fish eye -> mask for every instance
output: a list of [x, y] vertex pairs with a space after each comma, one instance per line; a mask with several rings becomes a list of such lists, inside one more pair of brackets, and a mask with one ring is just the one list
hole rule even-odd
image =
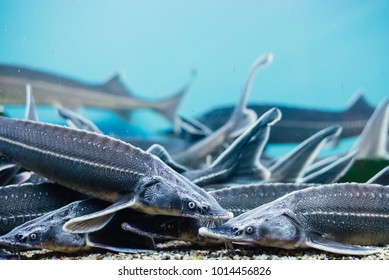
[[34, 240], [38, 237], [37, 236], [35, 233], [31, 233], [30, 235], [30, 239], [33, 240]]
[[253, 232], [253, 228], [250, 226], [246, 228], [246, 233], [248, 234], [252, 234]]
[[194, 208], [195, 210], [196, 204], [196, 203], [192, 201], [188, 202], [188, 205], [189, 209], [193, 210]]

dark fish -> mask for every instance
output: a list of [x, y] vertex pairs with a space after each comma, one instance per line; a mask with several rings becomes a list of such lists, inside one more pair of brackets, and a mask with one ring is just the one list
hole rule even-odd
[[93, 197], [112, 202], [111, 206], [99, 212], [69, 222], [66, 226], [70, 229], [89, 227], [101, 228], [112, 216], [116, 211], [126, 208], [131, 208], [151, 214], [159, 214], [183, 216], [208, 219], [229, 219], [233, 215], [220, 207], [214, 199], [203, 190], [192, 183], [187, 179], [174, 171], [157, 158], [131, 145], [110, 137], [60, 126], [21, 120], [13, 120], [0, 117], [0, 151], [11, 158], [20, 165], [54, 182]]
[[[76, 201], [60, 208], [47, 213], [36, 219], [25, 223], [15, 228], [7, 234], [0, 236], [0, 246], [19, 250], [43, 248], [55, 251], [71, 253], [83, 251], [88, 251], [94, 248], [101, 248], [114, 251], [130, 253], [137, 252], [148, 251], [150, 250], [135, 249], [134, 246], [139, 246], [139, 242], [134, 241], [129, 239], [129, 234], [122, 231], [119, 223], [113, 219], [108, 225], [98, 232], [86, 234], [70, 233], [63, 230], [63, 225], [68, 221], [76, 217], [92, 213], [103, 209], [109, 205], [107, 202], [95, 199], [88, 199], [86, 200]], [[137, 236], [138, 240], [142, 238]]]
[[59, 208], [71, 202], [85, 197], [84, 195], [56, 184], [46, 182], [48, 183], [37, 184], [27, 183], [19, 185], [11, 185], [4, 187], [0, 187], [0, 235], [4, 234], [10, 231], [14, 228], [26, 222], [36, 218], [46, 213]]
[[[280, 104], [249, 104], [248, 108], [255, 111], [257, 115], [261, 115], [265, 112], [274, 107], [279, 108], [283, 114], [283, 118], [272, 131], [269, 139], [269, 143], [295, 143], [303, 141], [320, 130], [330, 126], [341, 126], [343, 130], [340, 136], [342, 138], [360, 135], [362, 131], [373, 112], [374, 108], [368, 104], [363, 94], [357, 93], [352, 99], [349, 107], [342, 111], [335, 111], [293, 107]], [[204, 114], [198, 118], [198, 121], [209, 128], [214, 131], [222, 126], [226, 122], [232, 111], [232, 107], [220, 107]]]
[[363, 245], [383, 245], [389, 243], [389, 187], [378, 185], [347, 183], [345, 184], [334, 184], [308, 188], [303, 190], [293, 192], [272, 202], [249, 211], [235, 218], [216, 228], [202, 228], [198, 231], [201, 236], [215, 238], [230, 242], [241, 244], [275, 247], [290, 249], [310, 247], [326, 251], [340, 254], [363, 255], [376, 253], [380, 249], [367, 247]]

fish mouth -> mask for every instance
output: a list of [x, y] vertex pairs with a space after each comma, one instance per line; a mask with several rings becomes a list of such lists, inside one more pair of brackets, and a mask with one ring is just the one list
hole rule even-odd
[[201, 227], [198, 231], [199, 236], [221, 240], [225, 241], [230, 240], [224, 236], [220, 234], [213, 231], [214, 230], [209, 228], [203, 227]]
[[[223, 241], [227, 241], [231, 242], [235, 244], [244, 245], [249, 245], [253, 243], [253, 242], [245, 240], [239, 237], [235, 236], [233, 236], [224, 230], [223, 230], [216, 228], [211, 228], [201, 227], [198, 232], [199, 236], [216, 239]], [[215, 230], [220, 230], [220, 232], [216, 232]]]

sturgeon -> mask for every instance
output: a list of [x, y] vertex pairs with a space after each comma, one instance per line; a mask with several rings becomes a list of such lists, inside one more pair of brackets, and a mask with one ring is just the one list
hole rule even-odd
[[76, 200], [85, 198], [85, 196], [80, 193], [53, 183], [46, 182], [39, 184], [26, 183], [19, 185], [11, 185], [4, 187], [0, 187], [0, 236], [10, 231], [14, 228], [26, 222], [34, 219], [46, 213], [64, 206]]
[[176, 110], [186, 92], [187, 92], [193, 79], [193, 74], [189, 82], [176, 94], [166, 99], [157, 101], [151, 101], [135, 98], [130, 90], [129, 91], [117, 74], [106, 82], [98, 85], [90, 84], [74, 79], [30, 68], [10, 65], [0, 65], [0, 99], [2, 104], [9, 104], [16, 105], [25, 103], [24, 98], [24, 90], [26, 84], [30, 84], [33, 90], [37, 104], [42, 105], [61, 105], [67, 108], [89, 107], [107, 109], [115, 111], [118, 115], [124, 118], [128, 118], [128, 113], [134, 109], [145, 108], [153, 110], [159, 113], [169, 120], [174, 122], [176, 118]]
[[[187, 218], [183, 218], [164, 216], [157, 216], [145, 215], [140, 218], [132, 216], [124, 221], [121, 227], [125, 230], [140, 235], [162, 240], [171, 239], [177, 239], [194, 243], [203, 246], [212, 246], [222, 243], [220, 240], [205, 238], [198, 235], [198, 232], [201, 227], [212, 227], [223, 224], [223, 221], [209, 221]], [[213, 191], [209, 191], [209, 194], [213, 196], [223, 208], [233, 213], [235, 217], [264, 204], [271, 202], [285, 195], [295, 191], [311, 187], [316, 187], [320, 185], [316, 184], [275, 183], [274, 183], [266, 183], [262, 184], [254, 184], [238, 186], [229, 186], [225, 185], [225, 188]]]
[[116, 211], [126, 208], [131, 208], [151, 214], [160, 214], [191, 217], [205, 219], [232, 219], [232, 214], [220, 207], [213, 197], [181, 175], [175, 172], [156, 157], [120, 140], [111, 137], [61, 126], [22, 120], [9, 119], [0, 117], [0, 151], [21, 166], [64, 186], [93, 197], [114, 203], [105, 209], [68, 222], [66, 226], [69, 230], [85, 230], [101, 228], [110, 220]]
[[[258, 116], [274, 107], [279, 108], [283, 114], [283, 120], [273, 129], [269, 139], [269, 143], [298, 143], [304, 140], [320, 130], [330, 126], [339, 126], [343, 128], [341, 138], [356, 136], [360, 134], [364, 128], [374, 109], [367, 101], [363, 93], [358, 90], [350, 99], [347, 107], [343, 110], [322, 110], [314, 108], [306, 108], [281, 104], [261, 104], [249, 103], [248, 108], [255, 111]], [[226, 121], [233, 110], [232, 106], [227, 106], [214, 109], [198, 117], [197, 120], [205, 126], [214, 131], [221, 127]]]
[[368, 245], [383, 245], [389, 243], [389, 187], [380, 185], [351, 183], [324, 185], [318, 187], [313, 187], [293, 192], [274, 201], [247, 212], [235, 218], [216, 228], [200, 228], [199, 232], [200, 236], [215, 238], [228, 242], [247, 245], [256, 245], [288, 249], [305, 248], [309, 247], [340, 254], [363, 255], [377, 253], [379, 249], [364, 246]]
[[138, 236], [134, 236], [133, 240], [122, 230], [119, 223], [113, 219], [108, 225], [101, 230], [101, 232], [84, 234], [70, 233], [63, 230], [64, 223], [76, 217], [98, 211], [107, 207], [108, 203], [97, 199], [88, 199], [84, 200], [76, 201], [47, 213], [38, 218], [27, 222], [15, 228], [8, 233], [0, 237], [0, 246], [12, 249], [21, 250], [42, 248], [60, 252], [71, 253], [84, 251], [88, 251], [94, 248], [101, 248], [113, 251], [130, 253], [141, 252], [147, 252], [151, 250], [138, 249], [132, 248], [136, 246], [141, 247], [142, 243], [135, 240], [143, 240]]

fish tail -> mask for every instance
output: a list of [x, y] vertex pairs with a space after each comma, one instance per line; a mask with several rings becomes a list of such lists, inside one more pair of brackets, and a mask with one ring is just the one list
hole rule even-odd
[[193, 70], [192, 72], [189, 80], [183, 88], [179, 90], [176, 94], [168, 98], [159, 101], [154, 103], [155, 106], [153, 108], [173, 123], [175, 123], [177, 116], [177, 111], [180, 104], [182, 100], [191, 87], [193, 81], [196, 74], [197, 73]]

